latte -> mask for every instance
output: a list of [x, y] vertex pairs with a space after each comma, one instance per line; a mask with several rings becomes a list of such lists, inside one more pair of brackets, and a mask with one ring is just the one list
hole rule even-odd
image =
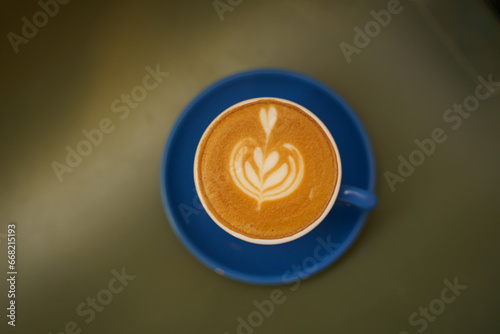
[[195, 158], [194, 171], [195, 184], [202, 204], [214, 221], [224, 229], [234, 235], [243, 236], [243, 239], [273, 240], [291, 237], [311, 227], [322, 220], [333, 204], [338, 191], [340, 179], [340, 163], [337, 148], [329, 132], [317, 117], [302, 107], [289, 101], [272, 98], [264, 98], [245, 101], [229, 108], [216, 118], [207, 129], [199, 143]]

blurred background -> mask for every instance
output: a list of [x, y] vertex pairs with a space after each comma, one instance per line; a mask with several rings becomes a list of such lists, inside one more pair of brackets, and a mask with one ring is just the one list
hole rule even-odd
[[[0, 100], [0, 269], [7, 276], [7, 224], [17, 223], [16, 327], [7, 325], [8, 287], [6, 279], [0, 280], [1, 333], [385, 333], [499, 333], [499, 213], [497, 201], [499, 197], [500, 43], [499, 2], [494, 0], [398, 1], [261, 0], [179, 1], [2, 1]], [[329, 269], [301, 283], [301, 288], [252, 286], [221, 277], [200, 264], [174, 235], [164, 212], [159, 189], [160, 160], [170, 129], [185, 106], [206, 86], [235, 72], [262, 67], [290, 69], [318, 79], [342, 95], [358, 114], [372, 140], [377, 164], [379, 208], [370, 215], [365, 230], [348, 253]], [[414, 141], [429, 138], [434, 128], [445, 128], [448, 138], [411, 176], [391, 187], [385, 172], [397, 173], [400, 155], [406, 158], [417, 148]], [[239, 324], [257, 309], [253, 302], [267, 300], [274, 289], [280, 289], [287, 299], [257, 326], [247, 329]], [[442, 120], [447, 110], [476, 94], [478, 85], [489, 94], [453, 129]], [[81, 147], [88, 155], [64, 167], [69, 150], [77, 148], [87, 132], [100, 128], [93, 147]], [[150, 71], [165, 73], [148, 82], [152, 89], [136, 89]], [[458, 282], [462, 290], [447, 290], [452, 302], [443, 303], [443, 289]], [[367, 29], [383, 10], [391, 17]], [[136, 100], [123, 101], [123, 94], [137, 96]]]

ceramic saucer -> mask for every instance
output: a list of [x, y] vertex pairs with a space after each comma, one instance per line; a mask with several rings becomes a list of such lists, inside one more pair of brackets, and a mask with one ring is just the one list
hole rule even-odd
[[175, 233], [190, 252], [199, 260], [218, 274], [244, 282], [258, 284], [284, 284], [299, 279], [304, 279], [321, 271], [340, 258], [352, 244], [364, 226], [368, 213], [354, 207], [335, 205], [323, 222], [307, 235], [288, 243], [276, 245], [261, 245], [249, 243], [236, 238], [225, 232], [212, 221], [201, 205], [196, 194], [193, 176], [193, 164], [196, 148], [205, 129], [218, 114], [235, 103], [255, 97], [275, 97], [287, 99], [302, 105], [317, 115], [329, 129], [338, 146], [342, 163], [342, 183], [368, 190], [373, 192], [375, 185], [375, 166], [373, 153], [369, 139], [359, 119], [344, 100], [330, 88], [307, 76], [286, 70], [260, 69], [239, 73], [225, 78], [211, 85], [197, 96], [184, 110], [172, 128], [164, 150], [160, 174], [160, 185], [163, 202], [168, 219]]

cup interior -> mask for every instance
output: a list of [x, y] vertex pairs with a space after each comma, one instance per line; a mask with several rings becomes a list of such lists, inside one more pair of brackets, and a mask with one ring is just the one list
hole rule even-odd
[[[289, 242], [297, 239], [307, 234], [320, 224], [328, 214], [336, 201], [339, 192], [342, 175], [342, 166], [339, 151], [334, 139], [329, 130], [319, 118], [312, 112], [303, 106], [291, 101], [285, 99], [272, 97], [262, 97], [245, 100], [231, 106], [222, 112], [212, 121], [203, 134], [199, 142], [196, 150], [193, 169], [196, 192], [205, 210], [214, 222], [225, 231], [235, 237], [248, 242], [265, 245], [274, 245]], [[271, 239], [265, 239], [253, 238], [239, 233], [232, 230], [220, 222], [214, 214], [209, 209], [200, 191], [200, 182], [198, 179], [198, 160], [200, 151], [200, 147], [206, 136], [213, 127], [217, 125], [219, 119], [235, 108], [254, 102], [260, 100], [272, 100], [283, 103], [292, 105], [300, 109], [313, 119], [320, 127], [327, 137], [332, 145], [337, 163], [338, 172], [334, 191], [328, 205], [319, 218], [302, 230], [293, 235], [281, 238]]]

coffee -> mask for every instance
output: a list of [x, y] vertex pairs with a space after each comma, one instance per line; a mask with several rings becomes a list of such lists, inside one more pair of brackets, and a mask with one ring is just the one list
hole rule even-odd
[[293, 236], [317, 222], [332, 205], [334, 196], [338, 190], [339, 174], [339, 158], [333, 139], [324, 125], [313, 115], [294, 103], [282, 99], [264, 98], [245, 101], [230, 108], [217, 117], [206, 130], [198, 146], [195, 159], [194, 172], [195, 181], [200, 200], [211, 217], [226, 230], [253, 239], [279, 239]]

